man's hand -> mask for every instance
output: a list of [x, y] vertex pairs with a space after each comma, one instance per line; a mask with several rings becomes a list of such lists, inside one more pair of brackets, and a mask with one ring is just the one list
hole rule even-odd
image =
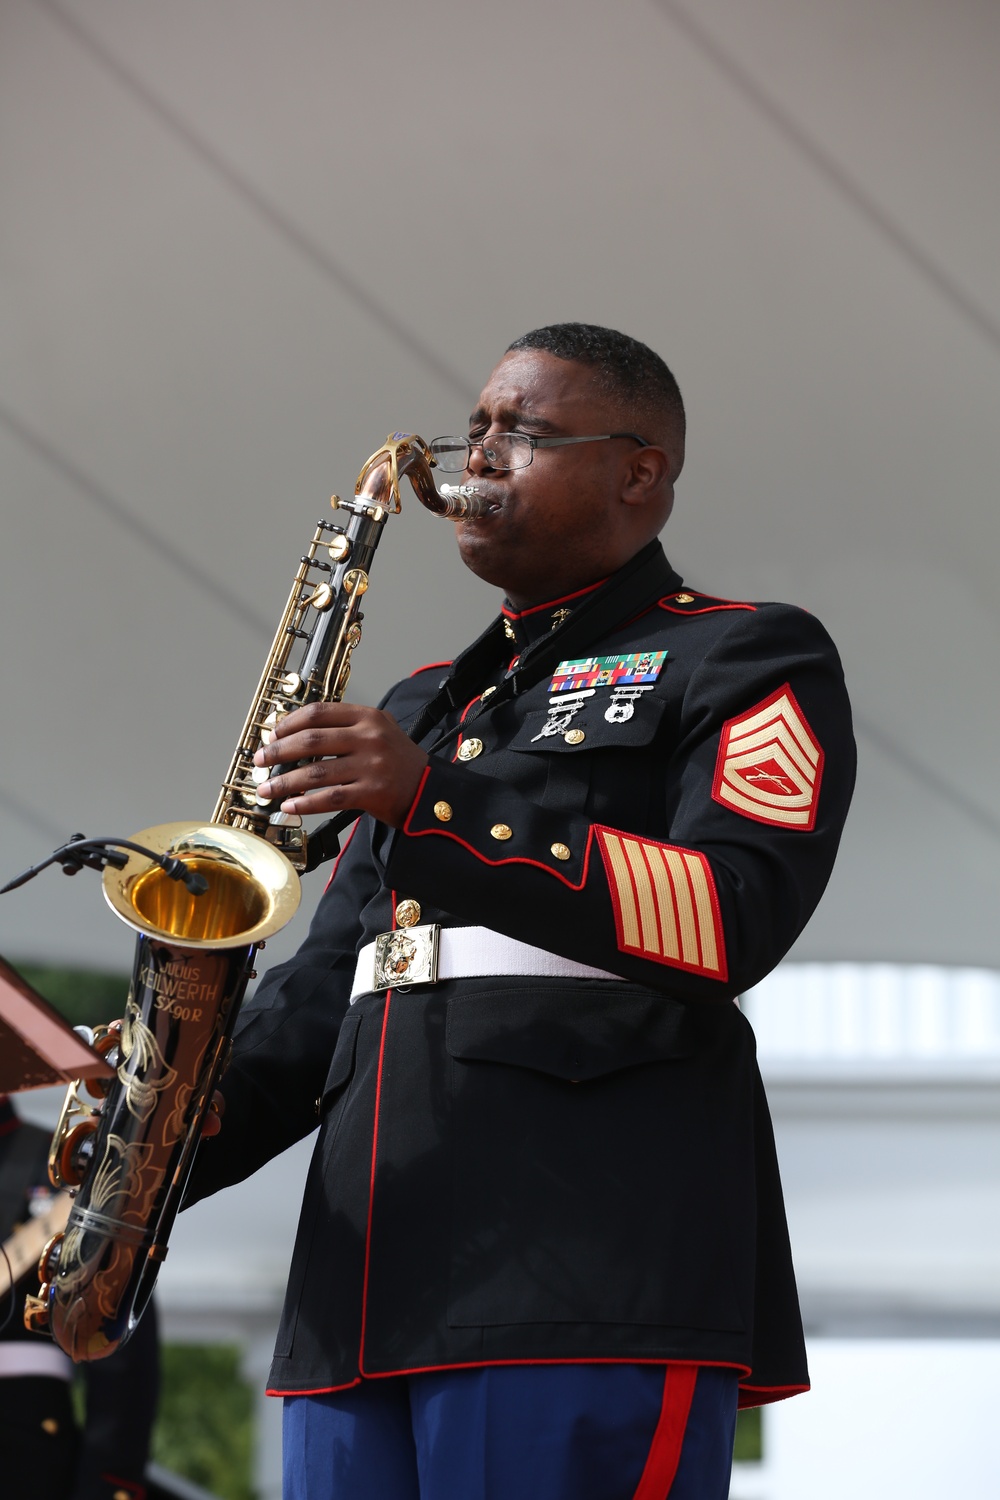
[[[377, 709], [341, 703], [315, 703], [292, 712], [278, 725], [274, 740], [255, 754], [255, 765], [278, 769], [259, 790], [284, 811], [299, 814], [336, 812], [348, 808], [360, 808], [390, 826], [400, 828], [406, 817], [429, 757], [408, 738], [391, 715]], [[282, 773], [281, 764], [302, 760], [311, 762]]]

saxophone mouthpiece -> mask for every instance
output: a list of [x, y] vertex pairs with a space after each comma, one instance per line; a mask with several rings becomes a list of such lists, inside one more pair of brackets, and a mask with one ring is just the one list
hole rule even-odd
[[489, 508], [489, 502], [474, 484], [457, 485], [441, 484], [438, 494], [443, 506], [435, 512], [447, 518], [458, 520], [486, 515]]

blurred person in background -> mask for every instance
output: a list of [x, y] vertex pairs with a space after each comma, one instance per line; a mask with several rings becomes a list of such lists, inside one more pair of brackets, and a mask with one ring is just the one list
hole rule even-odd
[[[39, 1292], [38, 1275], [32, 1270], [0, 1299], [0, 1490], [3, 1500], [147, 1500], [145, 1472], [159, 1389], [158, 1337], [155, 1305], [150, 1305], [132, 1337], [110, 1357], [78, 1367], [84, 1390], [85, 1415], [82, 1428], [77, 1426], [72, 1395], [75, 1366], [49, 1336], [25, 1331], [23, 1320], [25, 1297]], [[0, 1095], [0, 1242], [6, 1241], [35, 1214], [43, 1213], [54, 1197], [46, 1169], [51, 1132], [19, 1119], [8, 1096]], [[7, 1272], [0, 1257], [0, 1274]]]

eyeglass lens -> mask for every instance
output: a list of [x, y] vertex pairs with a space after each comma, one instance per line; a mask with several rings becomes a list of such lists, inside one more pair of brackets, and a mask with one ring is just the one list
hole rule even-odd
[[531, 461], [532, 449], [530, 441], [524, 435], [516, 433], [503, 433], [473, 444], [469, 440], [457, 437], [442, 437], [434, 440], [430, 445], [430, 450], [437, 461], [438, 467], [445, 472], [459, 472], [467, 467], [472, 446], [480, 447], [488, 464], [493, 467], [503, 469], [512, 469], [525, 466]]

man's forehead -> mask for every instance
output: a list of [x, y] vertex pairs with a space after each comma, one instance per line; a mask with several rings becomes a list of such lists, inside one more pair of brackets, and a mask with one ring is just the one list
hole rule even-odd
[[504, 356], [492, 372], [481, 395], [475, 415], [488, 415], [496, 419], [511, 417], [530, 417], [538, 420], [555, 419], [560, 413], [601, 404], [593, 371], [584, 365], [552, 356], [543, 351], [518, 350]]

